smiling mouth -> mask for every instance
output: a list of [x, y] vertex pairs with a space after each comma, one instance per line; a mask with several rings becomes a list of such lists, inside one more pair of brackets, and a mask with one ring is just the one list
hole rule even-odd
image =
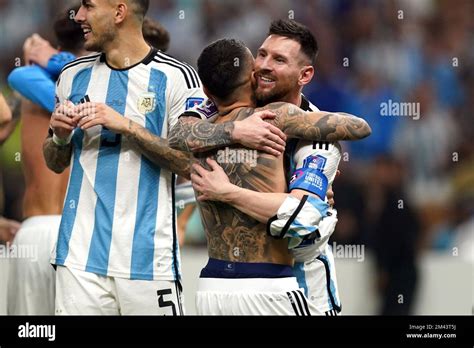
[[275, 80], [271, 78], [262, 76], [258, 76], [258, 82], [262, 87], [266, 87], [273, 86], [275, 84]]
[[90, 28], [83, 28], [84, 38], [87, 39], [87, 38], [92, 31]]

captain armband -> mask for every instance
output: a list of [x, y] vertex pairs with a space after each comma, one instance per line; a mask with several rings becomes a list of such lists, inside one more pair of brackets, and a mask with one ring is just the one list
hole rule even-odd
[[290, 195], [285, 200], [278, 210], [277, 215], [270, 219], [267, 224], [267, 233], [271, 236], [278, 239], [286, 238], [290, 238], [289, 243], [289, 248], [291, 249], [299, 245], [303, 240], [319, 238], [321, 237], [318, 229], [318, 225], [322, 218], [326, 216], [329, 208], [329, 204], [316, 197], [306, 195], [300, 200]]

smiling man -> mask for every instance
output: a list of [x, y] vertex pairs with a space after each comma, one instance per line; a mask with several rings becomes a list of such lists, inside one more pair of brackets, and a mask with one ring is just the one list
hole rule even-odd
[[[325, 141], [316, 142], [298, 139], [289, 139], [285, 153], [287, 181], [290, 194], [265, 193], [247, 189], [231, 184], [223, 169], [216, 164], [209, 170], [199, 167], [198, 175], [193, 176], [193, 186], [202, 194], [198, 200], [219, 201], [231, 205], [261, 223], [270, 223], [272, 218], [285, 215], [289, 216], [288, 226], [292, 226], [290, 220], [297, 222], [311, 217], [295, 211], [304, 195], [331, 202], [326, 196], [326, 189], [330, 188], [336, 174], [341, 155], [336, 133], [344, 129], [329, 122], [324, 125], [334, 130]], [[259, 107], [269, 103], [281, 101], [293, 104], [308, 112], [317, 111], [317, 107], [310, 103], [302, 94], [302, 88], [311, 81], [314, 75], [314, 65], [318, 51], [317, 41], [308, 28], [298, 22], [290, 20], [277, 20], [271, 23], [267, 37], [259, 49], [255, 59], [254, 72], [256, 83], [254, 94]], [[293, 271], [301, 287], [310, 301], [325, 315], [336, 315], [341, 310], [332, 251], [327, 242], [334, 230], [337, 219], [337, 212], [331, 208], [330, 216], [324, 218], [319, 226], [312, 226], [319, 234], [319, 238], [306, 240], [298, 247], [291, 250], [295, 260]], [[266, 150], [268, 138], [260, 141], [254, 132], [263, 120], [251, 116], [243, 121], [227, 122], [226, 126], [216, 125], [204, 127], [190, 116], [199, 117], [208, 121], [216, 121], [218, 113], [212, 102], [208, 102], [185, 114], [178, 125], [186, 130], [178, 137], [172, 136], [171, 144], [182, 142], [183, 134], [186, 148], [196, 153], [214, 148], [238, 143], [254, 149]], [[353, 136], [353, 140], [359, 138], [356, 123], [349, 123], [344, 132]], [[278, 155], [278, 148], [272, 148], [268, 153]], [[222, 167], [227, 166], [217, 158]]]
[[63, 69], [57, 87], [57, 97], [60, 104], [52, 114], [50, 135], [44, 144], [44, 155], [49, 168], [60, 173], [71, 164], [71, 175], [61, 221], [57, 246], [52, 262], [57, 266], [57, 283], [56, 314], [153, 314], [182, 315], [179, 250], [176, 232], [173, 188], [176, 174], [189, 178], [189, 155], [169, 148], [166, 139], [168, 130], [187, 107], [203, 99], [203, 94], [197, 74], [190, 66], [166, 55], [149, 46], [143, 37], [142, 24], [149, 5], [149, 0], [84, 0], [75, 18], [83, 29], [86, 49], [101, 52], [74, 61]]

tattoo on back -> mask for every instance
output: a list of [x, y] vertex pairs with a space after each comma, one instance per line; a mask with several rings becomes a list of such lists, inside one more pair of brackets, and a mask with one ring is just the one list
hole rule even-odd
[[[226, 203], [211, 201], [199, 203], [204, 227], [207, 234], [209, 257], [237, 262], [271, 262], [275, 259], [273, 251], [277, 248], [286, 251], [286, 245], [280, 240], [276, 240], [266, 235], [266, 226]], [[253, 190], [264, 192], [284, 192], [286, 184], [284, 175], [282, 159], [269, 155], [265, 155], [254, 150], [235, 145], [222, 149], [204, 153], [196, 154], [194, 159], [207, 169], [206, 158], [210, 157], [214, 159], [221, 165], [233, 184]], [[231, 118], [232, 121], [241, 119], [249, 115], [249, 108], [239, 109]]]

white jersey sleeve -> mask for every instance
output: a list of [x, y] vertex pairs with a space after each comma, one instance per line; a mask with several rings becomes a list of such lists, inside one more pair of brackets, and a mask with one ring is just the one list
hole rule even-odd
[[[201, 104], [205, 100], [206, 96], [201, 88], [192, 86], [189, 89], [187, 85], [183, 80], [182, 83], [174, 83], [171, 80], [168, 86], [168, 129], [172, 129], [176, 124], [180, 115], [181, 115], [187, 110], [191, 109], [197, 105]], [[175, 76], [178, 79], [184, 79], [184, 75], [177, 72]], [[197, 74], [196, 75], [195, 79], [198, 79]]]
[[294, 153], [293, 158], [296, 170], [292, 174], [289, 187], [290, 191], [294, 189], [300, 189], [318, 195], [321, 199], [325, 199], [327, 188], [334, 180], [341, 157], [341, 148], [339, 143], [317, 142], [299, 141]]

